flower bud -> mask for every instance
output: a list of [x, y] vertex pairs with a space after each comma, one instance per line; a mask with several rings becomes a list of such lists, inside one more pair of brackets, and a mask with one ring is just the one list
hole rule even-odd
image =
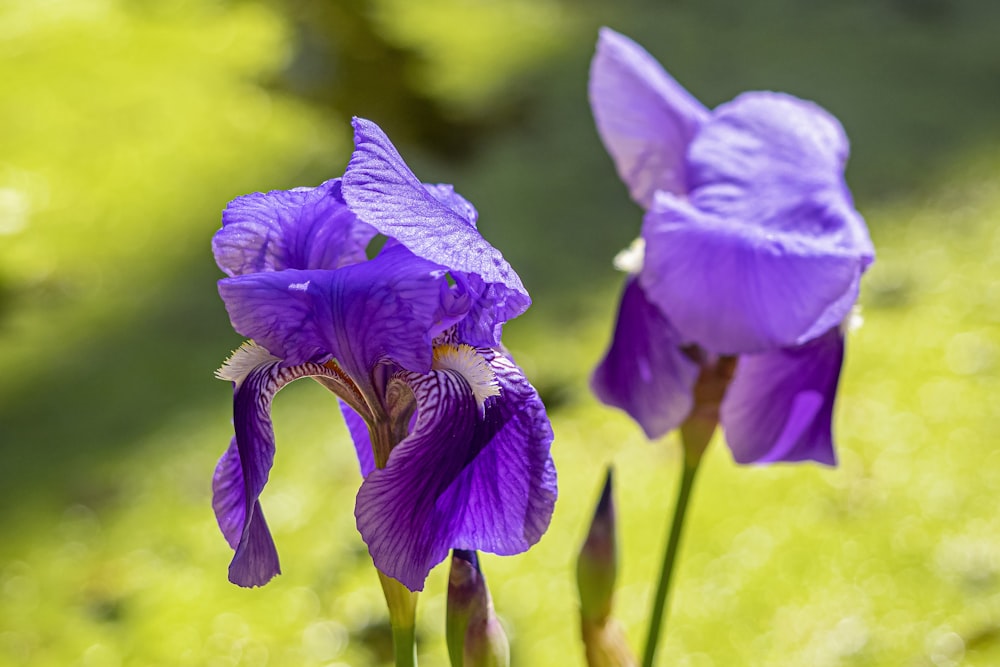
[[616, 619], [609, 618], [601, 623], [582, 620], [582, 633], [588, 667], [637, 667], [639, 663], [629, 647], [622, 627]]
[[587, 621], [602, 622], [610, 615], [617, 570], [617, 541], [614, 506], [612, 494], [612, 471], [609, 467], [601, 496], [596, 508], [588, 534], [580, 550], [577, 562], [577, 579], [581, 608], [581, 617]]
[[581, 633], [585, 648], [588, 667], [636, 667], [638, 663], [628, 645], [620, 624], [610, 616], [612, 607], [617, 570], [617, 540], [615, 514], [613, 499], [613, 474], [609, 466], [603, 490], [595, 511], [589, 532], [580, 550], [577, 565], [577, 580], [580, 597]]
[[446, 620], [446, 638], [452, 667], [507, 667], [510, 662], [508, 640], [501, 624], [496, 616], [490, 594], [480, 568], [476, 552], [456, 549], [452, 553], [448, 592]]

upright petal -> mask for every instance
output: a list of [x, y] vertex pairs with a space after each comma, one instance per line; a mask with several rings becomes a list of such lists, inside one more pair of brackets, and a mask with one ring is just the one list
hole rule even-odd
[[836, 463], [831, 427], [833, 407], [844, 353], [844, 339], [839, 327], [834, 327], [819, 337], [801, 346], [740, 357], [734, 379], [721, 406], [721, 422], [730, 448], [736, 461], [740, 463], [767, 463], [811, 460], [830, 465]]
[[692, 143], [689, 156], [691, 198], [695, 206], [705, 212], [782, 237], [820, 253], [835, 252], [857, 256], [865, 269], [873, 260], [874, 250], [863, 220], [854, 208], [852, 198], [843, 177], [849, 150], [847, 137], [838, 120], [816, 104], [781, 93], [751, 92], [717, 108]]
[[280, 572], [276, 550], [262, 513], [258, 499], [267, 481], [274, 456], [274, 437], [270, 414], [273, 397], [283, 386], [296, 379], [309, 376], [336, 376], [328, 369], [315, 363], [283, 368], [280, 361], [272, 358], [254, 368], [240, 381], [234, 383], [234, 415], [235, 437], [218, 464], [213, 480], [213, 505], [220, 528], [235, 553], [229, 569], [229, 580], [241, 586], [261, 586]]
[[680, 350], [682, 342], [677, 332], [660, 310], [648, 300], [636, 278], [630, 277], [625, 286], [610, 348], [596, 369], [591, 380], [592, 389], [601, 402], [623, 410], [636, 420], [650, 439], [655, 439], [678, 427], [688, 415], [692, 406], [692, 390], [699, 373], [698, 366]]
[[[692, 203], [665, 193], [659, 193], [652, 209], [644, 218], [643, 236], [646, 240], [646, 256], [640, 282], [648, 297], [667, 315], [685, 341], [694, 341], [712, 353], [729, 355], [761, 352], [806, 341], [819, 322], [842, 321], [855, 300], [864, 263], [863, 257], [850, 249], [825, 242], [808, 234], [784, 233], [735, 218], [725, 218], [697, 209]], [[816, 211], [813, 224], [822, 225], [822, 211]]]
[[528, 308], [530, 300], [519, 278], [500, 253], [479, 234], [474, 225], [474, 208], [452, 191], [448, 193], [443, 186], [425, 186], [415, 177], [381, 129], [370, 121], [355, 117], [355, 150], [344, 176], [344, 198], [358, 217], [384, 234], [399, 241], [418, 256], [446, 267], [451, 271], [476, 275], [485, 282], [497, 285], [497, 297], [492, 305], [493, 317], [500, 322], [512, 319]]
[[480, 417], [479, 408], [467, 379], [453, 370], [437, 370], [425, 375], [408, 374], [406, 379], [418, 399], [417, 422], [411, 434], [392, 451], [385, 469], [373, 471], [365, 480], [358, 495], [355, 511], [359, 530], [367, 544], [376, 567], [413, 590], [420, 590], [430, 569], [446, 557], [450, 548], [487, 551], [503, 555], [521, 553], [537, 541], [548, 526], [556, 495], [556, 474], [549, 451], [552, 434], [541, 400], [518, 368], [507, 358], [487, 350], [480, 350], [496, 373], [501, 394], [486, 401], [485, 417]]
[[597, 128], [603, 142], [614, 161], [619, 175], [626, 184], [634, 200], [646, 209], [651, 205], [654, 191], [661, 190], [683, 195], [687, 190], [685, 158], [689, 144], [700, 126], [708, 119], [709, 111], [673, 79], [650, 54], [632, 40], [607, 28], [602, 28], [590, 70], [589, 97]]
[[366, 260], [365, 248], [375, 234], [375, 230], [359, 220], [348, 208], [341, 195], [341, 179], [333, 179], [317, 187], [249, 194], [232, 200], [223, 213], [223, 226], [214, 236], [212, 246], [218, 266], [229, 276], [286, 269], [332, 269]]
[[428, 371], [431, 361], [431, 342], [448, 288], [446, 278], [440, 267], [412, 255], [405, 248], [396, 247], [374, 259], [332, 271], [308, 271], [288, 270], [245, 275], [220, 281], [219, 288], [234, 328], [243, 335], [252, 338], [290, 365], [333, 358], [364, 391], [373, 392], [369, 378], [375, 365], [386, 358], [413, 371]]

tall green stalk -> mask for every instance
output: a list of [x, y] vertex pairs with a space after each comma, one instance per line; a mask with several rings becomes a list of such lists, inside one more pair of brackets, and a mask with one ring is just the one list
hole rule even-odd
[[417, 663], [415, 636], [415, 619], [418, 594], [410, 591], [398, 581], [379, 571], [378, 573], [388, 607], [392, 631], [395, 661], [395, 667], [416, 667]]
[[704, 454], [719, 423], [719, 407], [735, 371], [736, 359], [732, 357], [721, 357], [714, 363], [703, 363], [701, 372], [693, 390], [694, 404], [691, 412], [680, 428], [684, 458], [680, 481], [667, 544], [664, 555], [650, 620], [642, 667], [652, 667], [667, 610], [667, 601], [680, 543], [685, 518], [696, 475]]
[[696, 475], [702, 458], [685, 457], [674, 512], [672, 516], [669, 537], [663, 559], [658, 584], [650, 617], [646, 643], [642, 663], [642, 667], [652, 667], [663, 626], [669, 592], [688, 504]]
[[415, 636], [415, 629], [413, 626], [405, 627], [399, 627], [393, 626], [392, 631], [395, 662], [395, 667], [416, 667], [417, 663]]

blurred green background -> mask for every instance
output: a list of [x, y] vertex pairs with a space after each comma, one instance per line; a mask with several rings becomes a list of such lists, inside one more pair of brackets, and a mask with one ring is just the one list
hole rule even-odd
[[[238, 342], [217, 296], [209, 242], [228, 200], [251, 191], [312, 185], [342, 172], [350, 150], [349, 116], [363, 115], [381, 123], [422, 179], [453, 184], [480, 210], [480, 228], [519, 271], [536, 305], [507, 329], [507, 344], [539, 387], [553, 417], [561, 492], [550, 532], [522, 557], [482, 559], [518, 665], [581, 664], [571, 566], [608, 461], [616, 464], [624, 552], [617, 612], [638, 650], [678, 470], [677, 442], [645, 443], [636, 425], [591, 398], [585, 382], [608, 337], [621, 279], [609, 262], [638, 232], [640, 218], [595, 134], [586, 99], [587, 70], [598, 26], [608, 25], [642, 42], [695, 95], [712, 107], [747, 89], [779, 89], [817, 101], [841, 118], [854, 144], [848, 177], [880, 252], [862, 293], [866, 325], [851, 336], [836, 421], [841, 466], [735, 467], [721, 439], [712, 446], [696, 492], [660, 665], [981, 666], [1000, 664], [1000, 390], [1000, 4], [987, 0], [677, 0], [671, 1], [477, 0], [7, 0], [0, 3], [0, 594], [0, 665], [360, 666], [384, 664], [389, 642], [380, 592], [353, 520], [353, 498], [360, 480], [334, 400], [314, 383], [296, 383], [274, 405], [279, 457], [263, 499], [286, 573], [262, 589], [242, 591], [225, 580], [230, 553], [210, 510], [210, 472], [230, 439], [230, 389], [211, 374]], [[436, 569], [420, 602], [420, 664], [444, 666], [444, 568]]]

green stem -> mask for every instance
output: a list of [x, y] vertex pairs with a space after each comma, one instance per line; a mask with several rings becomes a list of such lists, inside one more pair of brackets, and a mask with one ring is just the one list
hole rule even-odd
[[403, 627], [399, 627], [393, 626], [392, 630], [395, 662], [395, 667], [416, 667], [417, 663], [415, 635], [415, 630], [413, 626]]
[[676, 503], [672, 519], [669, 537], [661, 568], [659, 581], [651, 614], [644, 655], [642, 663], [643, 667], [652, 667], [664, 621], [667, 599], [689, 499], [701, 458], [700, 456], [685, 456]]
[[416, 667], [417, 661], [415, 635], [415, 619], [418, 594], [407, 590], [403, 584], [378, 570], [379, 578], [387, 603], [392, 631], [395, 661], [396, 667]]

